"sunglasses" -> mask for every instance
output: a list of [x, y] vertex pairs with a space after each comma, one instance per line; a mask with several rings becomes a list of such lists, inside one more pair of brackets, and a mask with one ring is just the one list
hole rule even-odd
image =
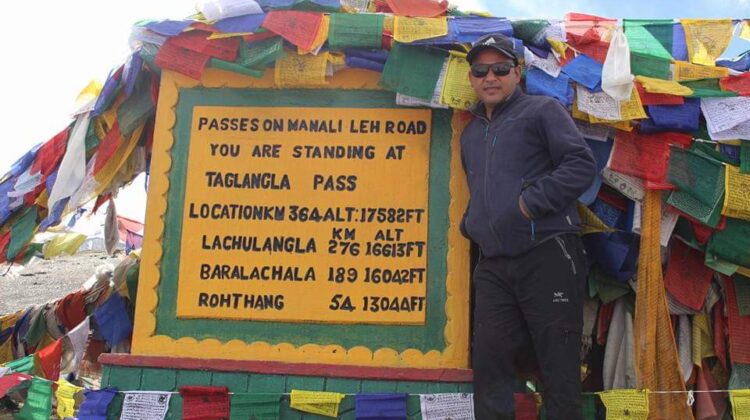
[[492, 71], [495, 76], [505, 76], [509, 74], [511, 69], [516, 66], [512, 63], [506, 62], [500, 62], [502, 63], [484, 64], [475, 64], [471, 65], [471, 73], [473, 77], [479, 78], [483, 78], [487, 76], [490, 70]]

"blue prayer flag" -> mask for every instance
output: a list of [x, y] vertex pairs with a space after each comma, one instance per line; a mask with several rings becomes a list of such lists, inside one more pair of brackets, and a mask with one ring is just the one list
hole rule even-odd
[[107, 110], [115, 98], [115, 94], [119, 84], [120, 79], [122, 75], [122, 66], [117, 69], [111, 71], [100, 92], [91, 115], [93, 117], [101, 115], [106, 110]]
[[107, 410], [117, 392], [117, 388], [105, 388], [97, 391], [86, 389], [84, 391], [85, 398], [79, 409], [77, 416], [78, 420], [107, 420]]
[[673, 32], [672, 55], [675, 60], [688, 61], [688, 53], [687, 46], [684, 29], [681, 23], [675, 22], [673, 28]]
[[403, 393], [377, 393], [373, 394], [359, 394], [355, 396], [355, 406], [356, 418], [359, 420], [406, 420], [407, 416], [406, 405], [406, 401], [407, 395]]
[[190, 20], [164, 20], [160, 21], [149, 22], [145, 26], [146, 28], [158, 34], [169, 37], [178, 35], [186, 29], [193, 22]]
[[213, 26], [220, 31], [226, 33], [240, 33], [255, 32], [259, 29], [265, 18], [266, 14], [258, 14], [244, 15], [222, 19], [214, 23]]
[[581, 54], [562, 67], [562, 72], [566, 74], [575, 81], [591, 90], [595, 90], [600, 85], [602, 74], [603, 65], [588, 56]]
[[526, 74], [526, 87], [529, 94], [553, 97], [559, 101], [566, 107], [570, 107], [573, 101], [574, 93], [568, 76], [562, 73], [556, 78], [551, 76], [542, 70], [535, 67], [530, 67]]
[[122, 297], [115, 290], [111, 295], [102, 305], [95, 310], [94, 317], [99, 328], [101, 334], [112, 347], [131, 335], [132, 329], [132, 323], [127, 312], [126, 305]]
[[641, 122], [641, 132], [646, 133], [650, 133], [664, 131], [671, 131], [692, 132], [699, 129], [700, 112], [700, 100], [696, 98], [686, 98], [682, 105], [651, 105], [647, 107], [651, 119]]
[[744, 72], [750, 69], [750, 49], [737, 56], [733, 58], [729, 59], [718, 59], [716, 62], [716, 66], [726, 67], [737, 71]]

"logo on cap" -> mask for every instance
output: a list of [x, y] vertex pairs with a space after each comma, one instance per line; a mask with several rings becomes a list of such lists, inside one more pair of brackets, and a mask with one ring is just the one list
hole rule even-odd
[[485, 41], [484, 44], [485, 45], [487, 45], [496, 43], [496, 40], [492, 37], [491, 37]]

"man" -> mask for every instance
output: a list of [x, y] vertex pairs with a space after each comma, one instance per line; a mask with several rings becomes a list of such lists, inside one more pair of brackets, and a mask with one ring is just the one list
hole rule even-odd
[[513, 419], [513, 393], [518, 391], [519, 364], [535, 355], [544, 388], [542, 394], [548, 419], [582, 419], [580, 397], [580, 348], [585, 277], [585, 253], [580, 239], [576, 199], [591, 185], [596, 173], [595, 162], [590, 150], [565, 108], [553, 98], [524, 94], [519, 87], [521, 72], [511, 39], [494, 34], [481, 37], [466, 56], [471, 66], [470, 81], [480, 100], [471, 111], [475, 118], [466, 127], [461, 137], [462, 158], [470, 192], [470, 201], [461, 225], [463, 233], [480, 247], [481, 257], [473, 276], [475, 292], [473, 355], [475, 414], [478, 420]]

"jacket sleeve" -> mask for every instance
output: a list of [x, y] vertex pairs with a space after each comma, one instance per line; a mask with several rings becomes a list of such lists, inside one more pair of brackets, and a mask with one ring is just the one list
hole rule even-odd
[[592, 184], [597, 172], [596, 164], [591, 151], [569, 114], [557, 100], [551, 100], [540, 106], [537, 117], [540, 134], [547, 143], [548, 150], [552, 163], [553, 170], [548, 174], [538, 179], [522, 191], [521, 198], [525, 207], [532, 219], [541, 218], [549, 214], [561, 211], [575, 201]]

